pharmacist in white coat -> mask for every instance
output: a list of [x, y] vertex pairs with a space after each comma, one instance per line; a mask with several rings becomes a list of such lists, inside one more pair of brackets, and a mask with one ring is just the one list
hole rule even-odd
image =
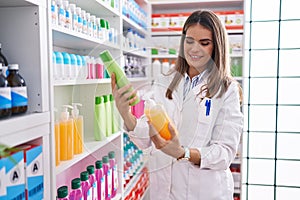
[[164, 140], [154, 129], [144, 116], [137, 119], [129, 112], [129, 104], [136, 99], [129, 99], [136, 91], [127, 92], [131, 85], [117, 89], [114, 76], [112, 76], [112, 88], [116, 103], [131, 138], [139, 147], [150, 151], [149, 167], [150, 177], [150, 194], [151, 200], [199, 200], [232, 200], [234, 188], [232, 175], [229, 169], [230, 164], [234, 160], [242, 131], [243, 123], [243, 116], [240, 110], [241, 96], [241, 90], [238, 83], [232, 78], [229, 71], [228, 58], [227, 34], [220, 20], [213, 12], [206, 10], [193, 12], [186, 21], [183, 28], [178, 59], [175, 68], [166, 76], [160, 77], [152, 87], [153, 99], [158, 103], [162, 103], [173, 122], [168, 126], [172, 134], [172, 140]]

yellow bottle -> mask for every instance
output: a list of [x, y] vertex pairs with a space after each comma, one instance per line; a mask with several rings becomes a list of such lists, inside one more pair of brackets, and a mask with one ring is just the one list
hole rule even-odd
[[77, 107], [78, 106], [82, 106], [82, 104], [78, 103], [72, 103], [73, 107], [72, 114], [74, 126], [74, 154], [78, 154], [83, 153], [83, 135], [84, 129], [83, 116], [81, 115], [79, 115], [79, 111]]
[[72, 108], [72, 106], [67, 105], [63, 105], [63, 112], [61, 112], [60, 127], [60, 160], [63, 161], [72, 159], [74, 155], [74, 149], [73, 145], [74, 139], [73, 134], [73, 119], [69, 118], [69, 115], [68, 108]]
[[56, 165], [57, 167], [60, 163], [60, 125], [58, 121], [56, 121], [54, 127], [55, 125], [55, 151]]
[[144, 112], [146, 116], [156, 130], [160, 135], [162, 137], [167, 140], [170, 140], [171, 138], [171, 134], [168, 127], [169, 122], [171, 121], [164, 108], [161, 104], [158, 104], [154, 101], [150, 99], [146, 99], [145, 102], [145, 107]]

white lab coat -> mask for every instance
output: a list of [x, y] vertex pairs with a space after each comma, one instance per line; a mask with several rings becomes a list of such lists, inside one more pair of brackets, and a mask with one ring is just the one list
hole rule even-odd
[[211, 106], [209, 115], [207, 117], [205, 103], [207, 98], [201, 101], [199, 95], [200, 87], [207, 81], [205, 76], [203, 82], [191, 90], [183, 101], [183, 89], [184, 81], [183, 78], [177, 89], [173, 93], [173, 100], [170, 100], [165, 97], [166, 90], [173, 76], [164, 76], [153, 88], [155, 101], [163, 104], [178, 130], [180, 144], [192, 148], [197, 148], [201, 154], [201, 167], [197, 166], [188, 161], [178, 161], [155, 148], [148, 135], [148, 127], [145, 116], [137, 120], [137, 125], [133, 131], [128, 133], [131, 138], [141, 149], [151, 148], [149, 162], [150, 184], [150, 194], [151, 200], [165, 200], [169, 199], [174, 200], [232, 200], [234, 187], [232, 175], [229, 169], [230, 163], [234, 160], [242, 131], [243, 123], [243, 116], [240, 111], [239, 100], [239, 92], [236, 84], [232, 83], [225, 94], [220, 98], [215, 97], [211, 99]]

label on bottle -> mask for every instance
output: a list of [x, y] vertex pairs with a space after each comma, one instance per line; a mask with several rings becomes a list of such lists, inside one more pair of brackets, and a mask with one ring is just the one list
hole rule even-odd
[[89, 188], [87, 192], [87, 200], [93, 200], [92, 195], [92, 188]]
[[97, 186], [97, 182], [95, 181], [92, 185], [93, 189], [94, 193], [93, 191], [94, 197], [93, 198], [94, 200], [98, 200]]
[[23, 106], [27, 106], [28, 104], [27, 91], [27, 87], [25, 86], [21, 86], [23, 87], [12, 87], [11, 90], [12, 106], [13, 107]]
[[114, 168], [114, 188], [112, 188], [116, 191], [118, 187], [118, 178], [117, 169], [117, 165], [115, 165]]
[[65, 18], [65, 10], [61, 8], [59, 8], [58, 17], [59, 25], [64, 26], [65, 24], [66, 19]]
[[112, 171], [110, 168], [107, 173], [107, 178], [108, 184], [107, 182], [108, 192], [107, 196], [110, 197], [111, 197], [112, 185]]
[[11, 88], [10, 87], [6, 87], [4, 88], [0, 88], [0, 109], [4, 109], [11, 108], [12, 106], [11, 92]]
[[99, 199], [103, 200], [102, 199], [104, 200], [105, 198], [105, 175], [101, 178], [100, 182], [101, 181], [100, 185], [101, 183], [101, 195], [100, 193], [101, 198]]

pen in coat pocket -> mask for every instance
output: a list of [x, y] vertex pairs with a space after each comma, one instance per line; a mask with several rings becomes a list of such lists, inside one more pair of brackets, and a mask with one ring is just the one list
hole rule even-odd
[[211, 102], [210, 98], [208, 101], [207, 99], [205, 103], [206, 109], [206, 116], [209, 116], [210, 112]]

